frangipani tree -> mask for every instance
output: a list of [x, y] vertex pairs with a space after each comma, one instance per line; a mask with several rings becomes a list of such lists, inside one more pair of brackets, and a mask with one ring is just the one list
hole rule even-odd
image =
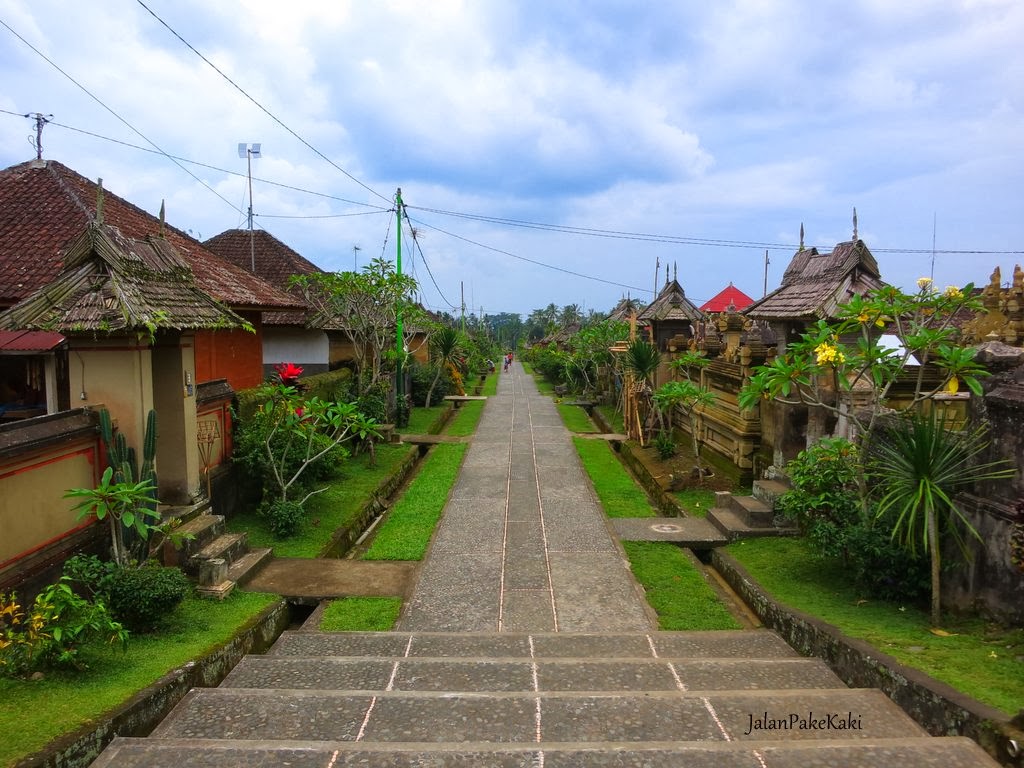
[[[920, 541], [930, 556], [932, 575], [932, 622], [939, 623], [941, 547], [940, 534], [964, 527], [970, 535], [977, 535], [957, 508], [952, 496], [969, 481], [1006, 476], [1006, 463], [978, 465], [974, 461], [985, 444], [982, 431], [957, 430], [925, 403], [943, 391], [956, 392], [962, 382], [975, 395], [983, 394], [979, 379], [989, 374], [975, 359], [976, 350], [960, 345], [954, 319], [962, 310], [979, 311], [982, 305], [973, 295], [973, 285], [935, 290], [930, 279], [922, 278], [914, 295], [886, 286], [839, 307], [835, 322], [820, 321], [769, 365], [759, 367], [739, 394], [740, 407], [755, 407], [762, 398], [826, 409], [852, 423], [865, 465], [857, 477], [863, 519], [877, 518], [895, 513], [891, 535], [912, 553]], [[891, 393], [899, 380], [913, 385], [896, 412], [892, 407]], [[883, 328], [898, 336], [904, 348], [887, 348], [880, 339]], [[890, 419], [885, 430], [878, 429], [882, 415]], [[938, 375], [926, 380], [926, 365]]]

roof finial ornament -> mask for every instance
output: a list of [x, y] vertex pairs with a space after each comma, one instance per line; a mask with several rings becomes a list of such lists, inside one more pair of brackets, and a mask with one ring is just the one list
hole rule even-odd
[[798, 252], [802, 252], [805, 248], [805, 243], [804, 245], [805, 237], [804, 225], [801, 221], [800, 227]]
[[669, 285], [670, 271], [670, 266], [667, 262], [666, 265], [665, 285], [666, 289]]
[[678, 263], [674, 261], [673, 274], [673, 280], [677, 281], [678, 279]]
[[858, 221], [856, 207], [853, 207], [853, 240], [856, 242], [858, 239]]
[[165, 201], [166, 200], [162, 199], [159, 214], [159, 237], [164, 237], [165, 219]]
[[103, 211], [104, 197], [103, 182], [102, 178], [99, 178], [97, 184], [97, 195], [95, 220], [97, 225], [103, 225]]

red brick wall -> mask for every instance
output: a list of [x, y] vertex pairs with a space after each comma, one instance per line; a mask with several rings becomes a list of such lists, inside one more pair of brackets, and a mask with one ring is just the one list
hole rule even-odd
[[222, 378], [227, 379], [232, 388], [237, 391], [258, 386], [263, 381], [262, 328], [258, 315], [254, 318], [251, 314], [241, 313], [251, 322], [256, 332], [252, 333], [239, 329], [231, 330], [199, 331], [195, 332], [195, 348], [196, 382], [204, 382]]

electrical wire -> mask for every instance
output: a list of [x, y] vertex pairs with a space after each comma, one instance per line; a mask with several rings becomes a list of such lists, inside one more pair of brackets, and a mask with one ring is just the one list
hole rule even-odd
[[0, 18], [0, 24], [40, 57], [132, 131], [149, 144], [160, 154], [169, 159], [183, 171], [233, 209], [239, 210], [234, 204], [173, 158], [160, 147], [100, 99], [17, 32]]
[[411, 238], [429, 276], [432, 283], [443, 301], [452, 309], [459, 309], [446, 296], [440, 288], [434, 276], [417, 237], [411, 221], [408, 216], [408, 212], [404, 210], [404, 218], [409, 222], [411, 233]]
[[137, 0], [138, 4], [143, 8], [175, 37], [187, 47], [260, 110], [301, 143], [337, 170], [366, 190], [386, 201], [390, 202], [388, 198], [378, 192], [337, 164], [287, 125], [246, 91], [185, 39], [141, 0]]

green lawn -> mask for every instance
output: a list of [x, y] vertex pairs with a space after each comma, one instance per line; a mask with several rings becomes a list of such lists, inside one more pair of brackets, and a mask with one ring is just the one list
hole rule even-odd
[[103, 713], [120, 705], [168, 672], [212, 650], [226, 641], [279, 597], [255, 593], [235, 592], [222, 602], [188, 597], [171, 616], [160, 634], [132, 635], [126, 653], [103, 644], [83, 648], [82, 653], [90, 668], [80, 673], [47, 671], [43, 679], [36, 681], [0, 678], [0, 731], [5, 735], [0, 741], [0, 765], [10, 765], [19, 759], [46, 746], [50, 741], [100, 718]]
[[402, 599], [397, 597], [349, 597], [331, 601], [322, 615], [319, 629], [323, 631], [388, 631], [392, 629], [401, 611]]
[[363, 559], [372, 560], [420, 560], [425, 553], [456, 477], [466, 450], [467, 444], [440, 444], [433, 447], [422, 462], [418, 471], [401, 497], [395, 503], [378, 529]]
[[632, 477], [621, 463], [610, 446], [606, 441], [574, 437], [573, 442], [607, 516], [613, 518], [655, 517], [660, 514], [651, 505], [645, 493], [637, 485]]
[[413, 449], [408, 446], [387, 444], [376, 446], [376, 466], [371, 467], [368, 454], [361, 454], [346, 461], [333, 479], [324, 482], [329, 489], [311, 498], [307, 504], [306, 521], [295, 536], [285, 539], [276, 538], [262, 517], [253, 511], [233, 516], [227, 522], [228, 531], [237, 532], [247, 531], [251, 547], [272, 547], [277, 557], [316, 557], [329, 542], [334, 531], [352, 523], [358, 512], [381, 482], [392, 475]]
[[686, 514], [693, 517], [705, 517], [708, 510], [713, 507], [715, 496], [714, 491], [695, 489], [679, 491], [673, 493], [674, 497]]
[[569, 431], [575, 433], [597, 433], [598, 429], [591, 419], [586, 410], [580, 406], [558, 403], [556, 406], [564, 424]]
[[783, 604], [818, 617], [837, 627], [849, 636], [864, 640], [903, 663], [916, 668], [985, 703], [1013, 715], [1024, 705], [1024, 629], [1008, 629], [989, 624], [979, 619], [948, 619], [943, 626], [952, 636], [937, 636], [931, 632], [928, 612], [911, 606], [866, 599], [850, 584], [848, 573], [841, 563], [822, 560], [799, 538], [767, 538], [747, 540], [730, 545], [728, 550], [763, 588]]
[[630, 561], [632, 571], [645, 590], [647, 601], [658, 614], [660, 630], [717, 630], [738, 629], [743, 628], [723, 605], [715, 592], [705, 581], [703, 576], [679, 547], [669, 542], [635, 542], [625, 541], [623, 546]]
[[611, 425], [614, 431], [618, 434], [625, 434], [625, 428], [622, 413], [617, 410], [612, 406], [606, 405], [599, 405], [595, 408], [604, 418], [607, 423]]
[[445, 402], [439, 405], [433, 405], [429, 408], [421, 407], [413, 408], [409, 415], [409, 422], [406, 428], [401, 430], [404, 434], [417, 435], [430, 434], [435, 431], [435, 425], [439, 420], [444, 412], [452, 408], [450, 403]]

